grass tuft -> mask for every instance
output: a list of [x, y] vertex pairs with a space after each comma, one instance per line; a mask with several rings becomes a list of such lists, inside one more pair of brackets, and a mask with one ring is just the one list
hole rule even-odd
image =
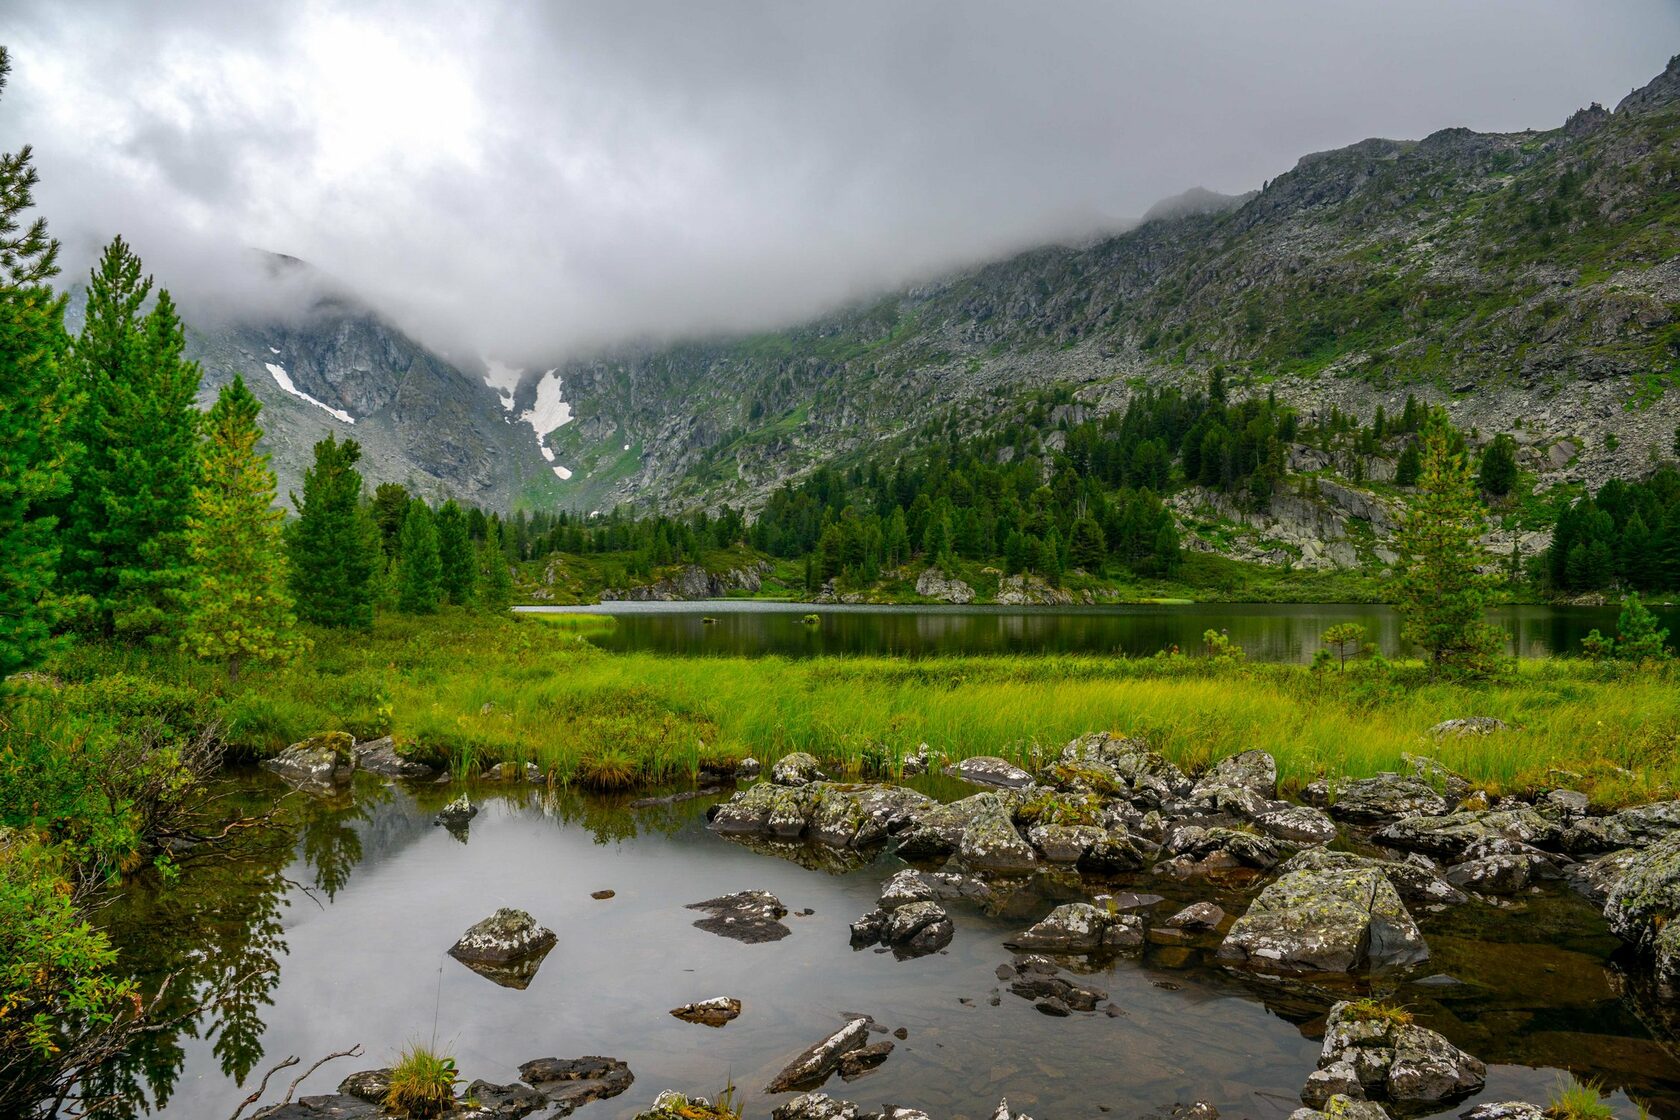
[[454, 1088], [457, 1078], [454, 1058], [437, 1054], [422, 1046], [414, 1045], [405, 1050], [392, 1070], [385, 1104], [386, 1110], [398, 1116], [428, 1118], [440, 1116], [454, 1105]]

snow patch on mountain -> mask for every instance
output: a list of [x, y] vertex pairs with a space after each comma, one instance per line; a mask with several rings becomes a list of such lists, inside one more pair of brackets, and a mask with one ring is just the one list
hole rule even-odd
[[280, 387], [286, 392], [325, 411], [341, 421], [353, 425], [356, 420], [345, 411], [332, 407], [296, 387], [288, 373], [284, 368], [274, 363], [265, 363], [265, 367]]
[[524, 370], [508, 365], [487, 356], [481, 359], [485, 368], [484, 378], [485, 384], [497, 393], [504, 411], [511, 412], [515, 406], [514, 394]]

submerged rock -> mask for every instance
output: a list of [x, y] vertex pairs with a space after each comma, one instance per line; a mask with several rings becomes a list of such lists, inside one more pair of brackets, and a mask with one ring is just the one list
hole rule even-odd
[[973, 756], [961, 760], [953, 770], [957, 776], [976, 784], [1008, 789], [1022, 788], [1032, 784], [1032, 774], [1000, 757], [992, 756]]
[[742, 1007], [741, 1000], [730, 997], [720, 996], [683, 1005], [670, 1011], [670, 1015], [685, 1021], [719, 1028], [739, 1016]]
[[764, 891], [744, 891], [687, 905], [687, 909], [707, 911], [711, 916], [693, 922], [695, 927], [721, 936], [751, 944], [777, 941], [789, 935], [792, 931], [779, 920], [787, 915], [788, 910], [775, 895]]
[[850, 1020], [841, 1028], [795, 1057], [765, 1088], [765, 1093], [778, 1093], [818, 1084], [835, 1070], [843, 1056], [868, 1044], [869, 1020], [861, 1017]]
[[895, 1048], [895, 1044], [889, 1040], [882, 1040], [844, 1054], [840, 1059], [837, 1069], [841, 1077], [847, 1081], [854, 1080], [882, 1064]]
[[1005, 943], [1006, 947], [1015, 950], [1068, 953], [1089, 953], [1100, 949], [1134, 947], [1142, 943], [1142, 919], [1134, 914], [1113, 914], [1086, 903], [1069, 903], [1058, 906], [1044, 919]]
[[998, 968], [997, 975], [1000, 980], [1008, 982], [1011, 993], [1033, 1002], [1043, 1010], [1042, 1004], [1053, 1001], [1062, 1016], [1073, 1010], [1091, 1014], [1109, 997], [1106, 991], [1077, 983], [1059, 975], [1058, 965], [1043, 956], [1025, 956]]
[[1268, 971], [1301, 972], [1341, 972], [1413, 963], [1427, 958], [1427, 950], [1418, 927], [1383, 871], [1371, 866], [1303, 867], [1287, 872], [1266, 887], [1231, 928], [1218, 952], [1221, 959]]
[[263, 762], [262, 766], [293, 784], [306, 789], [326, 790], [349, 780], [356, 766], [353, 737], [346, 733], [335, 731], [321, 734], [288, 746], [276, 756]]
[[629, 1088], [635, 1079], [627, 1064], [616, 1058], [597, 1056], [587, 1056], [573, 1059], [545, 1058], [527, 1062], [518, 1067], [521, 1079], [546, 1097], [553, 1109], [550, 1116], [563, 1118], [585, 1104], [619, 1095]]

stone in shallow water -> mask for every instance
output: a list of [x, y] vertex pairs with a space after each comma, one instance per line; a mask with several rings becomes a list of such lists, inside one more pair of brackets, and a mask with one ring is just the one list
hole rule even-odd
[[787, 915], [788, 910], [775, 895], [765, 891], [744, 891], [691, 904], [686, 909], [708, 911], [711, 916], [694, 922], [695, 927], [728, 938], [751, 944], [778, 941], [788, 936], [792, 931], [779, 920]]
[[1088, 953], [1104, 948], [1134, 947], [1142, 942], [1142, 919], [1133, 914], [1112, 914], [1086, 903], [1070, 903], [1058, 906], [1044, 919], [1004, 944], [1010, 949], [1064, 953]]
[[1032, 784], [1032, 776], [1028, 772], [1000, 757], [994, 756], [973, 756], [961, 760], [953, 770], [957, 776], [976, 784], [1008, 789], [1022, 788]]
[[858, 1114], [857, 1106], [851, 1102], [832, 1098], [821, 1092], [810, 1092], [779, 1105], [771, 1111], [771, 1120], [854, 1120]]
[[422, 777], [432, 775], [434, 768], [424, 763], [404, 757], [396, 751], [393, 739], [389, 735], [382, 738], [355, 742], [353, 750], [357, 768], [371, 773], [401, 777]]
[[765, 1093], [782, 1093], [804, 1086], [818, 1084], [837, 1068], [843, 1056], [868, 1044], [869, 1022], [868, 1018], [854, 1018], [826, 1038], [810, 1047], [792, 1060], [782, 1070], [765, 1088]]
[[770, 779], [772, 784], [791, 787], [802, 786], [821, 779], [823, 775], [818, 760], [807, 752], [794, 752], [778, 760], [771, 768]]
[[352, 736], [343, 732], [327, 732], [291, 745], [274, 757], [263, 762], [262, 766], [303, 790], [315, 792], [327, 792], [349, 780], [355, 768], [354, 743]]
[[633, 1083], [634, 1077], [626, 1063], [612, 1057], [586, 1056], [573, 1059], [545, 1058], [526, 1062], [519, 1067], [520, 1078], [544, 1095], [553, 1106], [552, 1117], [564, 1117], [585, 1104], [619, 1095]]
[[671, 1010], [671, 1015], [685, 1021], [719, 1028], [739, 1016], [742, 1007], [741, 1000], [730, 997], [720, 996], [687, 1004]]
[[467, 795], [463, 793], [444, 807], [435, 817], [433, 822], [453, 830], [464, 829], [479, 812], [479, 807], [471, 802]]
[[460, 1104], [450, 1116], [458, 1120], [516, 1120], [550, 1106], [549, 1098], [537, 1090], [521, 1084], [495, 1084], [480, 1079], [472, 1082], [467, 1088], [465, 1100], [474, 1104]]
[[522, 990], [528, 986], [546, 955], [556, 943], [555, 933], [539, 924], [525, 911], [503, 907], [493, 915], [471, 926], [447, 952], [480, 975], [502, 986]]
[[1269, 884], [1231, 928], [1219, 950], [1220, 958], [1267, 971], [1300, 972], [1345, 972], [1363, 968], [1415, 963], [1428, 957], [1420, 930], [1386, 876], [1374, 866], [1292, 870]]

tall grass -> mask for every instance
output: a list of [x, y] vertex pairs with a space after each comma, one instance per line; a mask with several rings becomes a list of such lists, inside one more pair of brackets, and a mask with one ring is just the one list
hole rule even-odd
[[[1090, 656], [760, 659], [602, 653], [552, 621], [446, 613], [432, 620], [382, 618], [371, 636], [316, 632], [313, 658], [284, 670], [252, 671], [235, 687], [176, 658], [110, 653], [130, 670], [201, 682], [224, 707], [235, 746], [261, 754], [326, 728], [395, 736], [404, 749], [463, 771], [499, 760], [534, 760], [558, 780], [617, 786], [627, 765], [642, 779], [692, 778], [704, 763], [806, 750], [857, 773], [906, 756], [922, 741], [947, 755], [999, 754], [1027, 765], [1054, 755], [1068, 740], [1094, 729], [1137, 735], [1192, 769], [1251, 747], [1273, 752], [1288, 783], [1400, 769], [1407, 752], [1426, 753], [1495, 790], [1570, 784], [1606, 803], [1661, 797], [1680, 781], [1680, 691], [1673, 668], [1635, 669], [1570, 661], [1523, 662], [1509, 679], [1480, 685], [1430, 681], [1419, 666], [1363, 667], [1340, 675], [1284, 665], [1222, 665], [1198, 658], [1128, 660]], [[1427, 741], [1425, 731], [1444, 719], [1473, 715], [1503, 718], [1514, 730], [1490, 736]], [[68, 657], [61, 671], [71, 677], [100, 672], [98, 651]]]

